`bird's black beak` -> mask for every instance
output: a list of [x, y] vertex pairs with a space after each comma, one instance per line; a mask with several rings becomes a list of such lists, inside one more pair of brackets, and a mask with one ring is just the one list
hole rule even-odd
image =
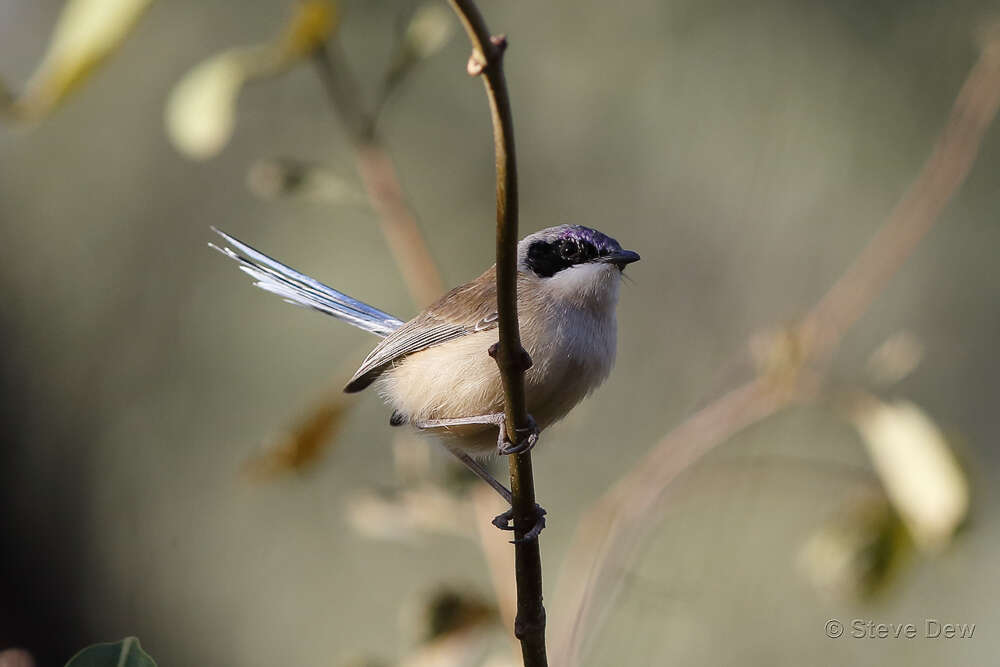
[[637, 252], [627, 250], [623, 250], [618, 252], [598, 257], [596, 261], [604, 263], [608, 263], [615, 264], [622, 271], [626, 265], [640, 260], [640, 256]]

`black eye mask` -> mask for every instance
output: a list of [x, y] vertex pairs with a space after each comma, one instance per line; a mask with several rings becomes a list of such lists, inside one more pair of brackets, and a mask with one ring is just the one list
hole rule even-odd
[[599, 255], [596, 249], [590, 242], [570, 238], [551, 241], [535, 241], [529, 246], [526, 259], [526, 265], [540, 277], [550, 277], [562, 270], [575, 265], [591, 261]]

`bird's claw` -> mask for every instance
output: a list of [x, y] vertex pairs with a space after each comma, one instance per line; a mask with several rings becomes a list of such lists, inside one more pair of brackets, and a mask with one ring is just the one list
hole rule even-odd
[[501, 428], [500, 437], [498, 443], [498, 453], [502, 455], [512, 455], [530, 451], [538, 441], [540, 430], [531, 414], [527, 415], [528, 423], [526, 427], [519, 429], [515, 429], [520, 438], [518, 444], [514, 445], [507, 440], [505, 429]]
[[[535, 521], [531, 529], [520, 538], [516, 538], [510, 542], [513, 544], [529, 542], [537, 539], [540, 533], [545, 527], [545, 520], [546, 510], [536, 503], [535, 508]], [[511, 509], [495, 517], [492, 521], [493, 525], [502, 530], [510, 531], [514, 531], [513, 520], [513, 507]]]

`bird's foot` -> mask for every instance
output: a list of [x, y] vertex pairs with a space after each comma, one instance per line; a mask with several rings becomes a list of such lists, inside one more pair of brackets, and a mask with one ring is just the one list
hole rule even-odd
[[[529, 542], [537, 539], [540, 533], [545, 528], [545, 520], [546, 510], [536, 503], [534, 511], [534, 522], [530, 530], [521, 537], [510, 541], [514, 544]], [[514, 531], [513, 520], [514, 511], [512, 507], [511, 509], [495, 517], [491, 523], [501, 530]]]
[[515, 430], [519, 436], [517, 445], [510, 443], [507, 439], [505, 426], [503, 422], [500, 425], [497, 448], [500, 455], [513, 455], [529, 451], [533, 448], [538, 441], [540, 430], [533, 417], [527, 414], [528, 424], [526, 427]]

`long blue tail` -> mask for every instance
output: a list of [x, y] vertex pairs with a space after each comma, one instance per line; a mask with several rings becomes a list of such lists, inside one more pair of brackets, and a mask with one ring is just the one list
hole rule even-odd
[[229, 235], [213, 227], [213, 231], [219, 234], [231, 248], [226, 246], [208, 245], [240, 264], [240, 269], [255, 279], [255, 286], [283, 297], [289, 303], [310, 308], [337, 318], [381, 337], [387, 336], [402, 326], [403, 322], [382, 311], [348, 296], [269, 257]]

